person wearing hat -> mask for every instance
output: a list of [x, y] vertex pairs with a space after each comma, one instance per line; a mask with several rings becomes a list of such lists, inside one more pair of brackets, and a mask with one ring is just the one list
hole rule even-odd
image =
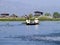
[[35, 18], [34, 23], [38, 24], [39, 22], [38, 18]]

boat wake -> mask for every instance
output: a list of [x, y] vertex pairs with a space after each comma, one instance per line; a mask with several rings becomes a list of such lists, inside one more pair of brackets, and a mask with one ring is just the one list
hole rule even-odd
[[56, 41], [60, 42], [60, 36], [52, 36], [40, 35], [34, 35], [30, 36], [16, 36], [6, 37], [4, 38], [8, 38], [19, 39], [27, 41], [55, 41], [56, 43]]

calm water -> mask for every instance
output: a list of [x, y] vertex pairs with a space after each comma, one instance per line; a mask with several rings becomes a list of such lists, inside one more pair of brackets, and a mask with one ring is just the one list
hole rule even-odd
[[26, 25], [21, 23], [23, 22], [17, 22], [13, 21], [15, 22], [0, 22], [0, 45], [60, 45], [60, 21], [44, 21], [40, 22], [40, 25]]

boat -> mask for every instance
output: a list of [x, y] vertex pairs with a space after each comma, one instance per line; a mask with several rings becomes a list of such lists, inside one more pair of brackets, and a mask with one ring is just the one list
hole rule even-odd
[[39, 25], [39, 23], [31, 23], [33, 22], [29, 23], [24, 22], [21, 24], [30, 25]]
[[38, 25], [39, 23], [38, 17], [37, 19], [36, 17], [34, 21], [26, 20], [26, 23], [24, 24], [29, 25]]
[[38, 25], [40, 23], [26, 23], [26, 25]]

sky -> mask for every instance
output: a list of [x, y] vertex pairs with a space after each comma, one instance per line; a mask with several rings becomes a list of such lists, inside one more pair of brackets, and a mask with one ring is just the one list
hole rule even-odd
[[34, 13], [34, 11], [42, 11], [44, 13], [49, 12], [47, 13], [60, 12], [60, 0], [0, 0], [0, 13], [5, 13], [14, 14], [12, 13], [19, 15], [19, 16], [27, 14]]

